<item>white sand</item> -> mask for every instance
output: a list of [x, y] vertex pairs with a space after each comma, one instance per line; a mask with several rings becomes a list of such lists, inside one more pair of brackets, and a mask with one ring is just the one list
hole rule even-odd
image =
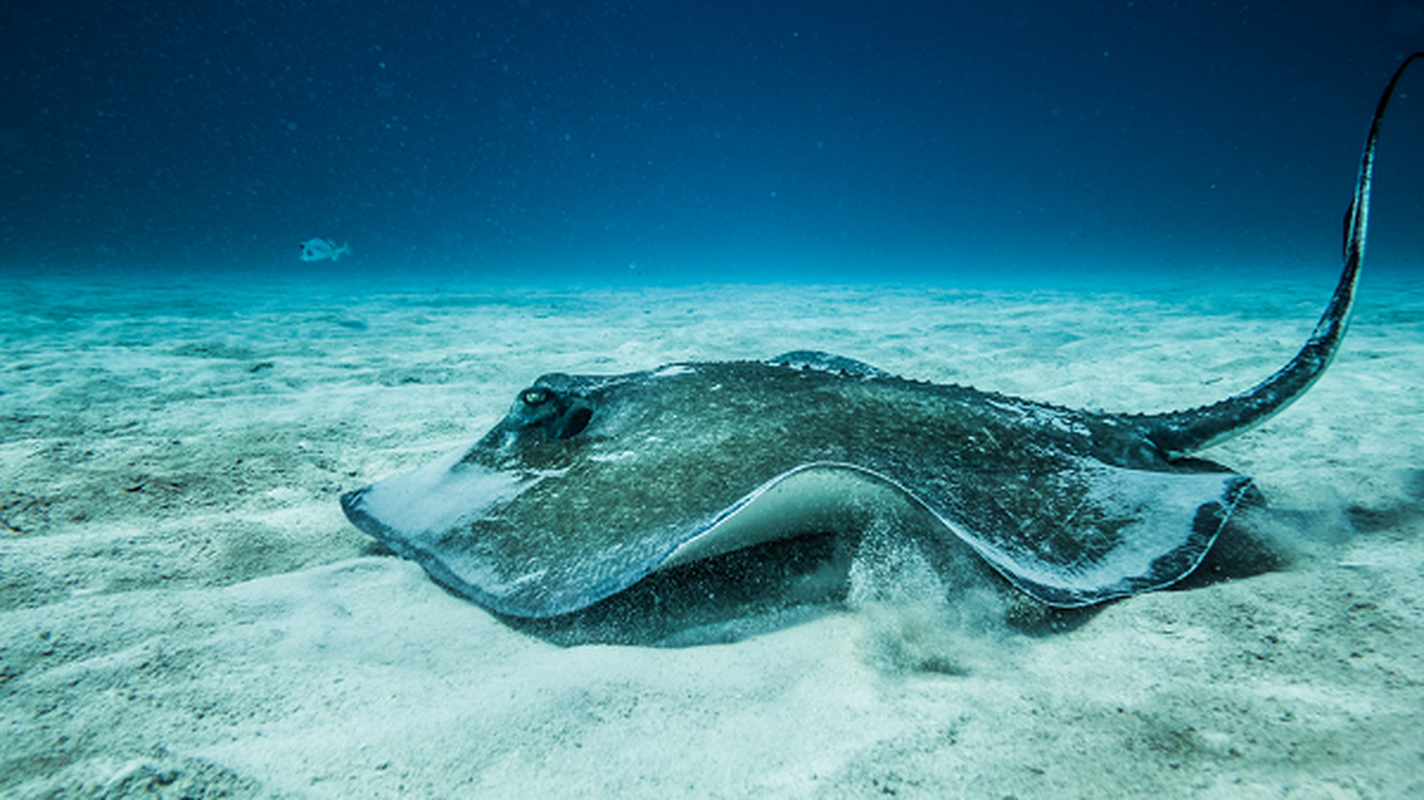
[[[0, 571], [0, 792], [8, 796], [642, 796], [1391, 797], [1424, 794], [1424, 327], [1421, 282], [1367, 275], [1346, 351], [1311, 393], [1273, 422], [1208, 454], [1258, 480], [1294, 556], [1285, 570], [1116, 602], [1071, 630], [1048, 635], [966, 629], [944, 603], [913, 597], [826, 615], [731, 644], [670, 649], [596, 645], [562, 648], [516, 630], [433, 585], [415, 565], [379, 552], [340, 515], [338, 493], [420, 464], [494, 424], [519, 388], [544, 371], [621, 372], [687, 359], [761, 358], [798, 347], [831, 350], [901, 374], [1078, 406], [1149, 411], [1196, 405], [1247, 387], [1286, 361], [1307, 334], [1330, 290], [1317, 274], [1303, 286], [1216, 279], [1211, 294], [1149, 285], [1136, 294], [776, 287], [543, 293], [511, 290], [404, 294], [207, 284], [162, 289], [131, 282], [9, 281], [0, 286]], [[948, 671], [913, 670], [915, 652], [953, 663]]]

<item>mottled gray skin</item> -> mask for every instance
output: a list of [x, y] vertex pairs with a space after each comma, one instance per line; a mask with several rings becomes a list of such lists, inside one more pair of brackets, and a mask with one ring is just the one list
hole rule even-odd
[[1346, 225], [1344, 271], [1330, 303], [1306, 346], [1282, 369], [1249, 391], [1203, 408], [1157, 415], [1121, 415], [1069, 409], [967, 388], [904, 380], [848, 358], [805, 350], [762, 362], [691, 363], [617, 376], [544, 375], [519, 394], [505, 418], [483, 437], [414, 472], [343, 495], [342, 507], [357, 526], [424, 567], [439, 583], [498, 612], [521, 617], [547, 617], [575, 611], [622, 590], [663, 565], [806, 531], [806, 523], [785, 509], [834, 509], [813, 524], [822, 528], [855, 527], [894, 502], [922, 510], [919, 534], [938, 546], [970, 546], [1013, 585], [1051, 606], [1080, 607], [1173, 584], [1195, 569], [1250, 486], [1249, 479], [1188, 455], [1260, 424], [1304, 393], [1327, 367], [1342, 341], [1363, 258], [1373, 157], [1381, 119], [1397, 81], [1415, 53], [1394, 74], [1375, 111]]

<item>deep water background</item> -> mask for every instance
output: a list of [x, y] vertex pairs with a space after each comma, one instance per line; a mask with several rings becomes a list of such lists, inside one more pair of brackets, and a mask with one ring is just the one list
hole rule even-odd
[[[11, 275], [82, 272], [393, 279], [566, 286], [761, 281], [1040, 282], [1086, 276], [1239, 279], [1241, 270], [1281, 271], [1323, 282], [1337, 269], [1341, 226], [1370, 112], [1398, 59], [1424, 45], [1424, 9], [1417, 3], [1167, 3], [1126, 0], [1100, 3], [640, 2], [142, 2], [115, 4], [63, 1], [6, 5], [0, 28], [0, 270]], [[1424, 72], [1407, 78], [1380, 143], [1370, 269], [1419, 270], [1424, 190]], [[299, 262], [298, 242], [317, 236], [350, 243], [353, 255], [336, 264]]]

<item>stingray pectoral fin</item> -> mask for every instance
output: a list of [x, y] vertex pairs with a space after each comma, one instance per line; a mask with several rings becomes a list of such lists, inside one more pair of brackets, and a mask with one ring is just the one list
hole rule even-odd
[[1081, 607], [1171, 586], [1195, 570], [1250, 487], [1250, 478], [1229, 472], [1180, 473], [1137, 470], [1094, 464], [1087, 472], [1091, 477], [1079, 506], [1068, 519], [1046, 519], [1036, 523], [1054, 528], [1052, 533], [997, 535], [969, 530], [949, 520], [948, 524], [1013, 584], [1044, 603], [1059, 607]]
[[[1011, 535], [976, 508], [959, 513], [939, 511], [927, 494], [880, 473], [847, 463], [812, 463], [787, 472], [748, 495], [701, 531], [681, 544], [657, 566], [662, 569], [774, 540], [810, 533], [861, 530], [871, 517], [891, 521], [912, 536], [938, 524], [974, 549], [1012, 584], [1044, 603], [1059, 607], [1080, 607], [1167, 587], [1195, 571], [1252, 483], [1249, 478], [1228, 471], [1164, 472], [1121, 468], [1090, 461], [1056, 481], [1067, 498], [1078, 488], [1076, 506], [1070, 514], [1008, 518]], [[1036, 511], [1037, 497], [1004, 497], [996, 510]]]
[[437, 581], [460, 594], [495, 607], [501, 597], [513, 593], [519, 580], [501, 572], [487, 553], [454, 540], [471, 520], [497, 513], [546, 476], [494, 470], [475, 464], [460, 463], [472, 445], [467, 444], [412, 472], [399, 475], [344, 494], [341, 498], [342, 509], [353, 524], [402, 556], [418, 563]]

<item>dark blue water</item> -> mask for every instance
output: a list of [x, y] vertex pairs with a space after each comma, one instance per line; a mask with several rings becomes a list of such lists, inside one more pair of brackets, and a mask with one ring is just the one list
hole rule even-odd
[[[1400, 57], [1424, 45], [1424, 8], [1418, 3], [919, 2], [503, 2], [83, 3], [9, 4], [0, 25], [0, 269], [15, 274], [83, 270], [302, 274], [320, 280], [362, 275], [562, 284], [719, 282], [1039, 279], [1084, 273], [1215, 274], [1238, 267], [1307, 271], [1325, 286], [1338, 261], [1341, 225], [1370, 111]], [[1380, 145], [1371, 268], [1418, 269], [1424, 209], [1424, 72], [1407, 77]], [[336, 264], [300, 262], [298, 242], [318, 236], [349, 243], [353, 254]]]

